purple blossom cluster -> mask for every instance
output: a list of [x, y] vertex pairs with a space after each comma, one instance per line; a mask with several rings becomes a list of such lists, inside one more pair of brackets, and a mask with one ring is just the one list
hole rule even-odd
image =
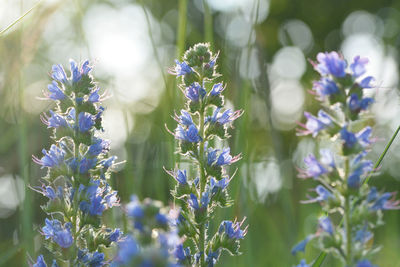
[[[110, 142], [99, 137], [99, 133], [102, 129], [102, 116], [104, 109], [100, 104], [103, 96], [99, 94], [99, 90], [90, 73], [92, 68], [87, 60], [81, 66], [71, 59], [70, 64], [70, 75], [68, 76], [62, 65], [53, 65], [51, 75], [52, 81], [48, 86], [48, 91], [44, 93], [47, 99], [55, 102], [55, 108], [48, 113], [41, 116], [43, 123], [52, 130], [54, 142], [48, 150], [42, 149], [43, 156], [39, 157], [33, 156], [33, 161], [47, 170], [47, 175], [42, 178], [42, 185], [33, 189], [40, 193], [48, 199], [47, 204], [42, 206], [43, 210], [51, 219], [46, 218], [45, 223], [40, 232], [45, 236], [45, 246], [54, 256], [52, 266], [57, 266], [68, 263], [72, 266], [105, 266], [107, 261], [104, 254], [99, 251], [99, 246], [110, 247], [113, 242], [117, 242], [122, 234], [118, 229], [113, 230], [105, 227], [100, 219], [104, 211], [120, 204], [116, 191], [112, 190], [108, 182], [113, 163], [116, 157], [108, 155]], [[41, 254], [33, 266], [47, 266]]]
[[228, 187], [232, 177], [229, 176], [229, 166], [241, 159], [240, 155], [232, 156], [229, 146], [218, 148], [212, 146], [217, 138], [222, 141], [229, 139], [228, 130], [236, 119], [241, 116], [242, 112], [224, 108], [224, 98], [222, 93], [226, 87], [220, 82], [215, 84], [215, 79], [220, 76], [216, 71], [216, 62], [218, 55], [213, 55], [209, 48], [209, 44], [200, 43], [186, 51], [182, 61], [176, 60], [176, 66], [169, 72], [177, 77], [181, 81], [179, 85], [186, 99], [186, 107], [173, 117], [178, 124], [175, 131], [170, 131], [178, 142], [179, 147], [177, 152], [189, 159], [193, 168], [189, 170], [177, 168], [165, 171], [178, 183], [172, 193], [177, 202], [182, 207], [176, 223], [179, 235], [186, 241], [177, 248], [175, 253], [179, 259], [178, 263], [187, 266], [213, 266], [218, 260], [222, 251], [226, 250], [232, 255], [238, 255], [240, 241], [246, 235], [247, 227], [242, 228], [244, 222], [228, 221], [223, 221], [214, 235], [210, 235], [209, 225], [216, 207], [229, 207], [233, 202], [228, 195]]
[[[311, 178], [318, 183], [303, 203], [319, 203], [325, 215], [318, 219], [318, 228], [316, 232], [309, 235], [292, 249], [292, 253], [304, 252], [308, 242], [314, 239], [318, 239], [320, 249], [339, 258], [345, 266], [373, 267], [370, 258], [373, 253], [377, 251], [377, 247], [371, 245], [373, 238], [373, 230], [382, 223], [382, 211], [392, 209], [399, 209], [400, 202], [394, 199], [394, 193], [383, 193], [367, 184], [367, 177], [374, 171], [372, 162], [365, 158], [373, 142], [371, 126], [366, 125], [364, 117], [374, 100], [370, 97], [365, 96], [368, 89], [373, 87], [374, 79], [370, 76], [365, 77], [368, 59], [356, 56], [350, 66], [338, 52], [318, 53], [317, 62], [312, 62], [315, 70], [320, 73], [321, 79], [315, 82], [311, 93], [315, 95], [321, 106], [317, 117], [305, 111], [306, 123], [300, 123], [299, 135], [310, 135], [318, 141], [328, 139], [334, 143], [330, 148], [322, 148], [317, 155], [310, 154], [304, 160], [304, 167], [299, 169], [299, 178]], [[312, 266], [302, 260], [298, 267]], [[342, 217], [343, 221], [337, 220], [338, 214]]]

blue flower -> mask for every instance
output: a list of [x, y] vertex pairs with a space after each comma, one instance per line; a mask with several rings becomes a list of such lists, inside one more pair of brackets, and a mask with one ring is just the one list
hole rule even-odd
[[319, 220], [319, 227], [324, 231], [330, 234], [331, 235], [333, 235], [333, 226], [331, 221], [329, 217], [321, 217]]
[[357, 138], [355, 134], [346, 130], [348, 129], [345, 127], [343, 127], [340, 132], [341, 139], [344, 141], [344, 145], [348, 148], [352, 148], [356, 143], [357, 145]]
[[357, 231], [354, 240], [362, 243], [364, 243], [363, 244], [369, 241], [373, 236], [373, 234], [369, 231], [367, 230], [367, 226], [366, 224], [363, 228]]
[[206, 258], [205, 262], [206, 262], [208, 267], [213, 267], [216, 263], [218, 259], [219, 255], [219, 251], [213, 252], [210, 250], [208, 254], [207, 253]]
[[189, 205], [192, 209], [197, 210], [200, 208], [198, 200], [196, 196], [192, 192], [189, 197], [188, 202]]
[[118, 252], [116, 257], [114, 260], [115, 263], [119, 263], [120, 264], [125, 265], [129, 264], [132, 260], [139, 252], [139, 247], [136, 241], [130, 236], [129, 236], [124, 239], [118, 242]]
[[51, 77], [57, 81], [62, 82], [60, 83], [65, 83], [67, 81], [67, 77], [62, 65], [58, 64], [52, 66], [52, 73]]
[[176, 130], [175, 137], [178, 139], [188, 142], [193, 143], [199, 143], [197, 142], [201, 141], [201, 137], [198, 135], [198, 131], [197, 127], [193, 124], [189, 126], [187, 130], [186, 130], [179, 125], [178, 126]]
[[292, 248], [291, 252], [294, 256], [297, 252], [304, 252], [305, 250], [305, 248], [307, 244], [313, 237], [314, 236], [310, 235], [308, 236], [303, 240], [297, 244]]
[[358, 261], [356, 267], [376, 267], [378, 266], [374, 265], [369, 261], [365, 259], [363, 260]]
[[310, 264], [309, 266], [303, 258], [300, 262], [300, 264], [295, 267], [310, 267]]
[[327, 149], [320, 149], [320, 159], [321, 163], [327, 166], [329, 166], [333, 168], [335, 167], [334, 156], [331, 150]]
[[217, 158], [217, 152], [220, 150], [216, 149], [210, 148], [207, 150], [207, 164], [211, 166], [216, 160]]
[[88, 153], [93, 156], [97, 156], [102, 153], [104, 153], [109, 150], [109, 147], [110, 143], [108, 140], [104, 140], [99, 138], [94, 138], [92, 142], [92, 145], [89, 146]]
[[373, 82], [374, 82], [374, 78], [371, 76], [369, 76], [365, 78], [360, 82], [359, 86], [360, 84], [360, 87], [365, 88], [371, 88], [374, 86], [370, 83]]
[[165, 225], [165, 226], [167, 225], [169, 221], [167, 217], [166, 215], [165, 217], [165, 215], [161, 213], [157, 213], [155, 217], [156, 221], [161, 225]]
[[113, 163], [117, 158], [116, 156], [112, 156], [108, 158], [101, 161], [100, 163], [103, 167], [107, 169], [111, 167]]
[[83, 63], [81, 69], [79, 69], [79, 67], [77, 63], [74, 60], [70, 59], [70, 65], [71, 73], [72, 77], [71, 78], [74, 84], [80, 81], [83, 75], [87, 75], [91, 69], [91, 68], [89, 65], [89, 61], [87, 60]]
[[122, 235], [122, 233], [119, 228], [115, 229], [108, 237], [108, 239], [112, 242], [117, 242], [120, 238]]
[[223, 221], [222, 221], [219, 227], [219, 234], [225, 234], [231, 239], [243, 239], [247, 232], [247, 229], [241, 230], [240, 228], [243, 222], [234, 222], [227, 220]]
[[368, 58], [361, 58], [360, 56], [356, 56], [354, 59], [353, 63], [350, 66], [350, 68], [352, 72], [352, 76], [356, 78], [363, 75], [366, 71], [365, 66], [369, 61]]
[[193, 123], [192, 117], [191, 117], [190, 113], [184, 110], [181, 110], [181, 116], [176, 116], [177, 121], [183, 125], [188, 126], [192, 125]]
[[45, 263], [43, 255], [39, 255], [37, 258], [36, 264], [35, 262], [33, 265], [33, 267], [47, 267], [47, 264]]
[[379, 196], [378, 192], [376, 187], [372, 187], [370, 190], [370, 191], [367, 197], [367, 201], [370, 202], [371, 202], [377, 199]]
[[372, 133], [372, 128], [369, 126], [368, 126], [364, 128], [356, 134], [357, 139], [359, 144], [364, 147], [365, 147], [372, 143], [371, 142], [370, 137]]
[[131, 200], [127, 205], [126, 207], [128, 216], [130, 216], [136, 219], [139, 219], [144, 217], [144, 211], [137, 197], [138, 196], [133, 195], [132, 197], [131, 195]]
[[218, 115], [221, 108], [216, 108], [212, 116], [206, 118], [205, 123], [209, 122], [213, 123], [217, 123], [221, 125], [232, 122], [233, 121], [241, 115], [243, 113], [239, 110], [233, 113], [230, 109], [228, 109], [219, 116]]
[[370, 208], [370, 209], [374, 211], [381, 210], [400, 209], [400, 205], [399, 207], [400, 202], [399, 200], [395, 200], [391, 199], [393, 197], [393, 193], [390, 193], [386, 192], [377, 197], [376, 201], [373, 204]]
[[94, 124], [94, 120], [92, 115], [88, 113], [84, 112], [80, 112], [78, 116], [79, 131], [81, 132], [85, 132], [89, 131]]
[[340, 57], [338, 53], [333, 51], [334, 52], [326, 53], [319, 53], [317, 56], [318, 63], [315, 67], [316, 70], [322, 75], [332, 75], [336, 77], [343, 77], [347, 74], [345, 73], [346, 65], [346, 61]]
[[230, 180], [228, 178], [224, 178], [218, 181], [215, 180], [214, 177], [211, 177], [210, 182], [210, 189], [212, 194], [216, 194], [219, 191], [225, 189], [228, 185]]
[[355, 171], [351, 174], [350, 175], [347, 180], [347, 184], [349, 188], [355, 189], [359, 188], [360, 184], [360, 175], [363, 173], [359, 171], [361, 170], [356, 169], [358, 170]]
[[67, 127], [68, 125], [68, 123], [64, 117], [50, 110], [50, 112], [49, 110], [51, 116], [49, 118], [45, 113], [43, 117], [41, 117], [42, 122], [48, 126], [48, 128], [54, 127], [52, 128]]
[[324, 186], [320, 185], [319, 185], [314, 189], [318, 196], [314, 198], [310, 198], [309, 196], [309, 200], [303, 201], [300, 202], [304, 203], [309, 203], [320, 202], [328, 200], [329, 198], [333, 198], [334, 197], [331, 192], [327, 190]]
[[85, 264], [85, 266], [95, 267], [99, 267], [104, 266], [105, 262], [104, 263], [105, 258], [104, 254], [97, 251], [96, 251], [93, 253], [91, 253], [86, 250], [79, 250], [78, 253], [78, 260], [83, 263]]
[[92, 91], [88, 98], [88, 101], [92, 103], [95, 103], [100, 101], [100, 97], [98, 93], [99, 89], [97, 87], [96, 89]]
[[221, 93], [225, 88], [222, 83], [216, 83], [218, 84], [214, 84], [210, 93], [211, 96], [216, 96], [221, 94]]
[[310, 155], [303, 159], [306, 166], [306, 169], [304, 170], [300, 170], [300, 172], [299, 176], [303, 178], [306, 178], [311, 177], [316, 178], [328, 172], [328, 170], [323, 167], [318, 161], [315, 157], [314, 155], [310, 154]]
[[185, 92], [185, 96], [189, 99], [195, 102], [199, 101], [200, 96], [203, 97], [204, 97], [206, 93], [205, 89], [201, 87], [199, 83], [195, 82], [190, 85], [190, 86], [186, 88]]
[[320, 96], [322, 100], [325, 99], [326, 96], [329, 96], [335, 94], [339, 92], [339, 89], [336, 83], [330, 79], [325, 77], [318, 81], [314, 82], [313, 87], [313, 88], [319, 96]]
[[183, 76], [185, 75], [193, 72], [193, 69], [185, 62], [183, 60], [181, 64], [177, 59], [175, 61], [176, 65], [173, 71], [171, 71], [171, 74], [173, 74], [179, 77], [179, 76]]
[[184, 248], [182, 244], [178, 244], [175, 249], [173, 253], [173, 254], [178, 261], [180, 263], [184, 261], [189, 258], [190, 258], [191, 254], [190, 249], [189, 247], [185, 248]]
[[40, 160], [34, 156], [33, 157], [33, 161], [43, 167], [59, 167], [64, 161], [65, 151], [62, 149], [53, 144], [52, 144], [49, 151], [48, 152], [44, 149], [43, 148], [42, 152], [44, 155]]
[[61, 222], [56, 219], [52, 220], [50, 220], [46, 218], [45, 221], [45, 225], [42, 229], [43, 234], [45, 235], [45, 239], [49, 239], [50, 238], [60, 246], [64, 248], [67, 248], [71, 246], [73, 242], [73, 238], [70, 231], [70, 227], [71, 227], [70, 223], [66, 223], [63, 227], [61, 223]]
[[351, 111], [356, 112], [358, 112], [362, 110], [366, 110], [369, 106], [371, 104], [375, 101], [374, 100], [373, 98], [362, 98], [360, 101], [357, 94], [353, 93], [350, 97], [348, 101], [348, 105]]
[[49, 98], [50, 98], [54, 100], [61, 100], [65, 98], [66, 96], [63, 91], [59, 88], [57, 83], [56, 81], [52, 81], [52, 83], [48, 85], [48, 89], [50, 93]]
[[80, 161], [79, 166], [79, 173], [84, 174], [86, 173], [95, 166], [97, 162], [97, 158], [87, 158], [85, 157]]
[[184, 171], [178, 169], [176, 173], [177, 174], [173, 176], [179, 184], [183, 185], [187, 184], [187, 177], [186, 170], [182, 170]]
[[316, 117], [311, 114], [307, 112], [304, 112], [304, 114], [307, 119], [307, 121], [305, 125], [299, 123], [299, 125], [306, 129], [304, 130], [298, 130], [300, 134], [306, 135], [311, 133], [314, 138], [318, 133], [332, 124], [332, 120], [330, 116], [325, 112], [321, 109], [318, 113], [318, 117]]
[[216, 165], [219, 166], [228, 165], [233, 163], [239, 160], [240, 158], [240, 156], [238, 156], [232, 157], [230, 154], [230, 148], [228, 147], [226, 148], [224, 148], [222, 152], [219, 156], [216, 162]]

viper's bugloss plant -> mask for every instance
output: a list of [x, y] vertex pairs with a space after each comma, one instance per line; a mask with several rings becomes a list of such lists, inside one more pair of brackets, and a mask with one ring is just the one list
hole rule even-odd
[[222, 94], [225, 88], [225, 84], [214, 82], [221, 75], [216, 72], [218, 54], [213, 56], [208, 44], [199, 43], [185, 52], [182, 62], [176, 60], [176, 65], [170, 72], [178, 77], [179, 86], [187, 100], [185, 108], [173, 116], [178, 124], [174, 132], [171, 132], [178, 141], [178, 148], [177, 152], [186, 157], [190, 163], [190, 169], [184, 170], [176, 168], [166, 172], [178, 182], [172, 194], [181, 207], [178, 223], [179, 234], [186, 239], [179, 263], [186, 266], [213, 266], [218, 260], [223, 250], [227, 251], [233, 255], [238, 255], [240, 241], [246, 234], [247, 228], [242, 228], [243, 221], [222, 221], [218, 230], [211, 236], [209, 226], [217, 207], [230, 207], [233, 202], [228, 194], [228, 187], [232, 177], [228, 172], [228, 166], [240, 159], [240, 155], [232, 156], [229, 146], [219, 149], [211, 147], [217, 137], [221, 142], [229, 138], [228, 130], [231, 126], [233, 121], [241, 115], [242, 111], [233, 111], [224, 107], [224, 98]]
[[126, 213], [131, 222], [131, 226], [130, 233], [122, 238], [118, 243], [118, 251], [116, 256], [112, 261], [111, 266], [161, 266], [175, 267], [182, 266], [177, 262], [181, 259], [185, 258], [186, 253], [183, 249], [176, 225], [179, 214], [179, 210], [169, 209], [163, 206], [161, 202], [148, 199], [140, 202], [136, 196], [132, 196], [130, 202], [125, 206]]
[[[357, 56], [349, 66], [340, 54], [334, 52], [318, 54], [316, 63], [312, 62], [313, 66], [321, 75], [321, 80], [314, 82], [312, 93], [320, 101], [321, 108], [316, 116], [306, 112], [304, 113], [307, 120], [305, 124], [299, 124], [303, 129], [298, 130], [300, 135], [312, 135], [321, 147], [319, 155], [309, 155], [304, 160], [305, 168], [300, 169], [299, 178], [312, 178], [317, 184], [312, 190], [311, 196], [304, 203], [319, 203], [324, 213], [318, 220], [318, 229], [315, 233], [308, 236], [293, 248], [292, 253], [304, 251], [308, 242], [314, 239], [318, 239], [319, 248], [338, 257], [342, 262], [344, 266], [355, 266], [359, 267], [372, 266], [369, 257], [380, 248], [373, 244], [373, 230], [378, 226], [383, 224], [382, 215], [383, 210], [399, 209], [399, 201], [394, 200], [394, 193], [381, 192], [374, 187], [370, 187], [366, 181], [373, 170], [373, 163], [365, 158], [373, 142], [372, 136], [372, 128], [366, 125], [368, 121], [368, 109], [374, 100], [365, 96], [366, 90], [371, 90], [374, 79], [370, 76], [364, 76], [368, 59]], [[308, 266], [303, 259], [299, 266]]]
[[[42, 149], [43, 157], [33, 156], [33, 161], [47, 169], [47, 175], [42, 178], [42, 185], [33, 189], [47, 197], [48, 201], [42, 208], [48, 217], [40, 231], [44, 238], [44, 245], [53, 255], [53, 266], [104, 266], [107, 261], [104, 251], [120, 238], [121, 230], [107, 228], [102, 222], [102, 215], [105, 210], [119, 204], [117, 192], [112, 189], [108, 182], [116, 156], [108, 156], [110, 141], [101, 139], [98, 133], [102, 130], [102, 116], [104, 109], [100, 103], [103, 97], [99, 93], [99, 89], [90, 73], [91, 67], [88, 61], [79, 66], [75, 61], [71, 60], [70, 76], [68, 76], [61, 65], [53, 65], [51, 76], [53, 80], [45, 93], [46, 99], [53, 101], [55, 105], [54, 109], [44, 114], [41, 118], [44, 124], [51, 130], [53, 143], [48, 150]], [[44, 258], [40, 254], [34, 266], [46, 266]]]

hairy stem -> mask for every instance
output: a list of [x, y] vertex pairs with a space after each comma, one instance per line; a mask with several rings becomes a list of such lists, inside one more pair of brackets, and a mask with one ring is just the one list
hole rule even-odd
[[[344, 219], [346, 236], [346, 266], [351, 266], [352, 260], [351, 246], [352, 240], [351, 233], [350, 212], [350, 195], [347, 191], [345, 197], [344, 215]], [[346, 179], [348, 179], [349, 173], [349, 160], [350, 159], [346, 158], [345, 163], [345, 175]]]

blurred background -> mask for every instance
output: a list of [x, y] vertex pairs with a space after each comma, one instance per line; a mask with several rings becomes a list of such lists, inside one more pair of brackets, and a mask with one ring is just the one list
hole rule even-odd
[[[304, 156], [315, 150], [314, 141], [308, 137], [297, 138], [295, 134], [296, 121], [302, 120], [303, 110], [317, 111], [317, 103], [307, 91], [318, 76], [307, 61], [321, 51], [339, 50], [348, 60], [359, 54], [369, 58], [368, 74], [376, 77], [378, 88], [370, 90], [377, 96], [373, 109], [376, 127], [374, 133], [378, 138], [369, 157], [375, 162], [400, 122], [399, 76], [400, 16], [400, 1], [377, 0], [167, 0], [43, 0], [39, 2], [32, 0], [0, 0], [0, 30], [4, 29], [31, 8], [31, 12], [0, 36], [0, 266], [25, 266], [29, 254], [34, 258], [43, 250], [39, 230], [45, 217], [40, 208], [45, 199], [27, 187], [41, 184], [38, 179], [46, 173], [31, 161], [31, 155], [41, 155], [41, 149], [50, 146], [49, 132], [39, 119], [39, 115], [51, 108], [51, 102], [40, 100], [50, 80], [49, 73], [53, 64], [58, 63], [68, 66], [69, 57], [79, 60], [89, 59], [94, 62], [94, 74], [101, 88], [113, 96], [105, 102], [105, 136], [111, 140], [112, 153], [122, 162], [113, 176], [113, 183], [125, 203], [131, 194], [172, 202], [168, 191], [174, 183], [161, 167], [173, 168], [175, 159], [173, 138], [164, 128], [165, 122], [171, 129], [176, 126], [169, 115], [183, 107], [184, 100], [175, 80], [167, 71], [183, 51], [198, 42], [210, 42], [214, 51], [220, 51], [219, 70], [227, 86], [228, 106], [246, 110], [232, 131], [231, 146], [234, 154], [243, 153], [243, 159], [237, 164], [238, 172], [232, 183], [231, 194], [236, 201], [235, 206], [218, 212], [217, 220], [246, 216], [250, 227], [241, 249], [244, 254], [236, 258], [224, 256], [220, 266], [294, 266], [304, 254], [296, 257], [290, 254], [291, 247], [315, 230], [320, 209], [317, 205], [300, 205], [313, 182], [296, 179], [296, 166], [300, 165]], [[377, 231], [375, 241], [384, 247], [373, 260], [378, 266], [400, 267], [400, 213], [393, 211], [385, 213], [386, 225]], [[391, 191], [400, 190], [400, 142], [395, 141], [383, 163], [380, 175], [370, 182]], [[308, 263], [319, 254], [312, 242], [305, 254]], [[336, 260], [328, 257], [323, 266], [339, 266]], [[106, 216], [118, 218], [118, 210]]]

